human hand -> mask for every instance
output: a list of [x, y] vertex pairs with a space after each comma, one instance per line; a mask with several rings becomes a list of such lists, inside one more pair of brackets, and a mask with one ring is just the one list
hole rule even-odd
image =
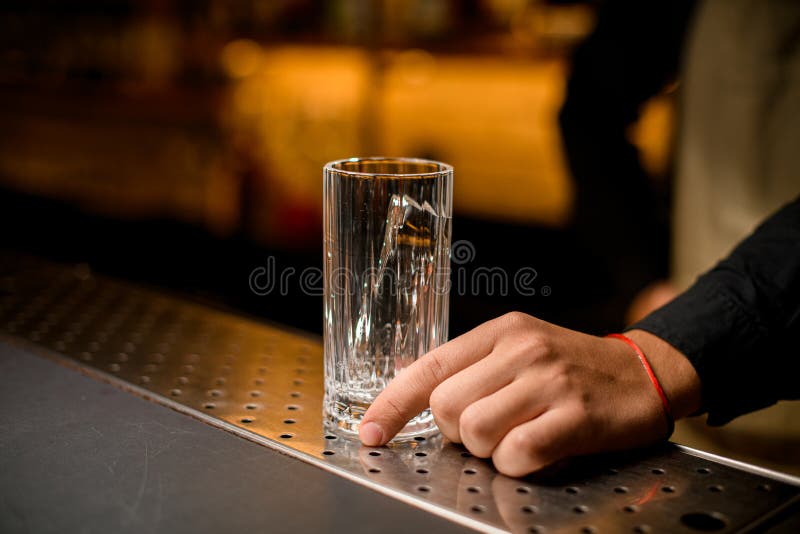
[[[360, 438], [365, 445], [376, 446], [388, 442], [411, 418], [429, 406], [443, 435], [455, 443], [461, 443], [477, 457], [492, 458], [496, 469], [507, 476], [522, 476], [568, 456], [636, 447], [663, 439], [668, 427], [661, 402], [640, 361], [630, 347], [620, 340], [600, 338], [559, 327], [515, 311], [484, 324], [428, 353], [396, 376], [365, 414], [360, 427]], [[694, 368], [682, 354], [662, 340], [642, 330], [627, 333], [645, 352], [669, 399], [675, 419], [690, 414], [700, 406], [700, 383]]]

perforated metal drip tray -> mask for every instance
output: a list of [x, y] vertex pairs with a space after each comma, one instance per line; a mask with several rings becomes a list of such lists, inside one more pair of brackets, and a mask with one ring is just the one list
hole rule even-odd
[[477, 529], [522, 532], [735, 532], [763, 527], [764, 522], [794, 511], [800, 492], [797, 480], [672, 445], [634, 453], [582, 459], [553, 475], [513, 479], [498, 474], [489, 462], [472, 457], [464, 449], [434, 437], [373, 449], [323, 431], [321, 412], [322, 388], [322, 347], [316, 339], [91, 275], [87, 267], [60, 267], [31, 260], [4, 258], [0, 268], [0, 329], [7, 339], [19, 338], [47, 350], [43, 353], [81, 367], [85, 372], [247, 438], [322, 467], [391, 496]]

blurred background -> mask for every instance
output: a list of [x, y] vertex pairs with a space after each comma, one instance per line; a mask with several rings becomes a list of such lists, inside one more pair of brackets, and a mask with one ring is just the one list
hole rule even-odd
[[[6, 244], [69, 260], [86, 261], [98, 269], [183, 291], [315, 332], [321, 330], [321, 299], [298, 294], [258, 297], [249, 291], [248, 274], [272, 255], [277, 267], [321, 265], [321, 167], [326, 161], [357, 155], [421, 156], [445, 161], [456, 166], [454, 239], [474, 243], [476, 257], [463, 267], [536, 268], [540, 285], [552, 288], [549, 296], [454, 295], [452, 330], [457, 334], [507, 310], [521, 309], [576, 327], [598, 331], [622, 326], [622, 299], [609, 314], [606, 308], [615, 292], [598, 261], [576, 246], [569, 230], [574, 186], [564, 157], [558, 123], [571, 51], [593, 28], [597, 6], [592, 3], [515, 0], [404, 0], [146, 1], [98, 0], [75, 2], [4, 2], [0, 19], [0, 198]], [[672, 116], [669, 96], [649, 103], [631, 135], [655, 181], [663, 180], [668, 166]]]
[[[593, 32], [605, 2], [553, 0], [141, 0], [27, 1], [5, 0], [0, 9], [0, 248], [62, 261], [86, 262], [95, 270], [321, 335], [322, 299], [290, 283], [288, 292], [257, 295], [249, 288], [250, 273], [274, 260], [277, 269], [321, 267], [322, 164], [332, 159], [372, 155], [429, 157], [455, 166], [453, 239], [470, 241], [476, 254], [462, 268], [536, 269], [535, 296], [503, 295], [488, 290], [451, 295], [451, 337], [510, 310], [520, 310], [569, 327], [600, 334], [623, 328], [630, 303], [642, 288], [668, 275], [670, 185], [676, 110], [674, 75], [679, 45], [665, 74], [639, 95], [618, 131], [628, 144], [646, 193], [630, 192], [624, 183], [588, 186], [580, 179], [580, 155], [564, 141], [582, 129], [562, 113], [576, 51]], [[627, 192], [636, 203], [647, 195], [648, 221], [635, 224], [591, 213], [590, 207]], [[633, 240], [623, 262], [613, 245], [615, 226]], [[610, 86], [624, 81], [634, 67], [597, 72]], [[659, 61], [658, 50], [641, 49], [638, 65]], [[669, 43], [680, 43], [686, 25], [676, 24]], [[649, 28], [622, 18], [622, 24], [644, 34]], [[590, 131], [589, 143], [603, 146], [604, 134]]]

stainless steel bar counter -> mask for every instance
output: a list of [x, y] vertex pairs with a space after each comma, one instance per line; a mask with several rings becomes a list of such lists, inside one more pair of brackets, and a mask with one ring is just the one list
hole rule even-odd
[[95, 275], [85, 266], [62, 266], [8, 255], [0, 266], [0, 401], [0, 532], [228, 531], [253, 530], [276, 532], [456, 532], [471, 529], [490, 532], [797, 532], [800, 527], [800, 480], [671, 444], [652, 449], [576, 460], [552, 473], [515, 480], [496, 473], [491, 464], [440, 438], [418, 439], [374, 449], [323, 431], [321, 416], [322, 384], [322, 347], [313, 337]]

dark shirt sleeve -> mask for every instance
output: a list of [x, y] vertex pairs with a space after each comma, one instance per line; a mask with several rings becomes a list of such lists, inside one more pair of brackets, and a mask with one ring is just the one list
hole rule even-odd
[[702, 384], [703, 412], [708, 412], [708, 425], [721, 425], [742, 414], [762, 408], [781, 400], [800, 398], [800, 287], [800, 197], [773, 215], [713, 269], [703, 275], [683, 294], [630, 328], [645, 330], [663, 339], [686, 355], [697, 371]]

